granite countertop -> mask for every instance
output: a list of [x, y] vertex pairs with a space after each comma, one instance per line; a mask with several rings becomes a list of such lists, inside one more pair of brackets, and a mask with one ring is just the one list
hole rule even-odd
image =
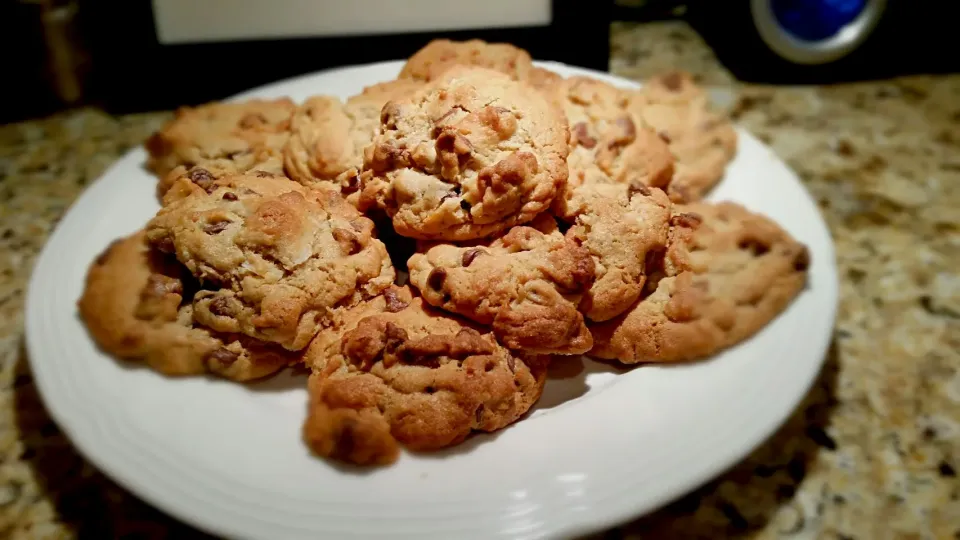
[[[612, 72], [637, 79], [674, 67], [692, 71], [701, 83], [729, 88], [735, 96], [730, 109], [736, 120], [766, 142], [799, 173], [827, 219], [835, 240], [841, 281], [841, 303], [834, 341], [823, 373], [799, 409], [767, 443], [718, 479], [656, 513], [599, 537], [690, 538], [960, 538], [960, 319], [960, 76], [919, 77], [826, 87], [764, 87], [738, 84], [719, 64], [697, 35], [681, 22], [613, 25]], [[81, 458], [43, 409], [26, 362], [22, 335], [25, 287], [34, 260], [51, 229], [76, 196], [114, 160], [138, 144], [170, 116], [164, 113], [114, 117], [86, 108], [42, 120], [0, 127], [0, 537], [26, 538], [195, 537], [201, 534], [159, 512], [112, 483]]]

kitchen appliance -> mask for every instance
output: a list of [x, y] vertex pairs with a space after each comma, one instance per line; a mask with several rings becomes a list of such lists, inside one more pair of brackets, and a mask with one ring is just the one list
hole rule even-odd
[[584, 0], [485, 0], [481, 2], [452, 2], [444, 0], [212, 0], [197, 2], [193, 0], [79, 0], [81, 19], [92, 57], [90, 93], [108, 110], [119, 112], [169, 108], [222, 98], [257, 85], [330, 67], [407, 57], [435, 37], [509, 42], [527, 49], [534, 57], [607, 71], [609, 56], [609, 3]]

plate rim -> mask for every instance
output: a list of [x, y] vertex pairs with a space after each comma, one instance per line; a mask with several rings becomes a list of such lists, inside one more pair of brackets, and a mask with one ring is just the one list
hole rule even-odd
[[[117, 160], [71, 204], [48, 237], [36, 260], [27, 285], [25, 307], [25, 336], [27, 355], [41, 399], [52, 417], [69, 438], [80, 454], [123, 488], [174, 517], [205, 531], [235, 537], [247, 537], [248, 527], [238, 527], [211, 518], [202, 505], [193, 507], [175, 502], [155, 484], [139, 480], [129, 467], [115, 464], [96, 448], [97, 444], [91, 434], [101, 430], [94, 419], [75, 414], [78, 409], [69, 406], [66, 400], [53, 398], [55, 384], [38, 365], [37, 352], [43, 349], [38, 329], [42, 323], [42, 309], [37, 304], [37, 291], [43, 287], [41, 280], [44, 274], [36, 271], [49, 263], [52, 240], [58, 238], [75, 209], [88, 200], [95, 199], [105, 186], [104, 178], [116, 169], [145, 156], [142, 146], [130, 150]], [[796, 175], [779, 157], [775, 157], [792, 175], [809, 203], [819, 217], [816, 227], [826, 240], [818, 257], [829, 255], [829, 282], [817, 285], [832, 291], [832, 300], [818, 333], [819, 342], [815, 348], [819, 358], [806, 381], [794, 388], [795, 396], [783, 401], [782, 411], [767, 414], [778, 419], [750, 432], [756, 436], [720, 458], [713, 460], [703, 473], [687, 476], [685, 481], [671, 483], [672, 488], [662, 490], [660, 500], [652, 504], [593, 504], [589, 515], [580, 515], [576, 521], [560, 520], [560, 526], [543, 525], [539, 533], [553, 537], [585, 534], [617, 525], [653, 510], [712, 479], [744, 458], [775, 433], [808, 393], [820, 374], [832, 340], [839, 302], [839, 283], [833, 238], [821, 212], [810, 194]], [[398, 72], [402, 61], [394, 60], [328, 69], [285, 79], [248, 90], [226, 99], [231, 100], [242, 99], [321, 76], [354, 70], [395, 68]], [[541, 67], [559, 66], [568, 71], [616, 82], [620, 86], [639, 86], [637, 82], [608, 73], [595, 71], [555, 62], [534, 62]], [[737, 135], [769, 150], [768, 146], [740, 127]]]

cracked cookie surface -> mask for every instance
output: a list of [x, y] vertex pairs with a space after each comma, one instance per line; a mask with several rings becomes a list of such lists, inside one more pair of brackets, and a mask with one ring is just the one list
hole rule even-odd
[[[289, 136], [290, 118], [296, 106], [289, 98], [272, 100], [253, 100], [237, 103], [212, 103], [196, 107], [184, 107], [178, 110], [174, 119], [152, 136], [145, 145], [150, 156], [147, 164], [162, 180], [180, 165], [186, 169], [198, 165], [209, 170], [236, 173], [261, 168], [275, 172], [280, 163], [280, 153]], [[172, 180], [161, 186], [161, 193], [171, 184]]]
[[698, 203], [679, 208], [672, 219], [671, 243], [661, 262], [659, 274], [648, 281], [646, 293], [627, 313], [609, 321], [591, 325], [596, 345], [589, 354], [630, 364], [642, 362], [680, 362], [700, 359], [749, 338], [782, 312], [804, 287], [810, 260], [809, 251], [771, 220], [734, 203], [725, 202], [716, 204]]
[[679, 203], [687, 203], [699, 200], [722, 178], [727, 165], [735, 156], [737, 145], [737, 134], [728, 118], [711, 110], [707, 94], [696, 85], [689, 74], [681, 72], [671, 72], [647, 80], [643, 89], [632, 94], [630, 109], [652, 127], [668, 143], [670, 150], [676, 158], [676, 169], [667, 191], [672, 200]]
[[542, 393], [548, 358], [510, 351], [499, 345], [489, 332], [426, 305], [407, 288], [390, 287], [384, 294], [350, 309], [337, 327], [322, 330], [310, 345], [305, 358], [313, 372], [309, 384], [310, 405], [302, 434], [308, 446], [320, 456], [362, 465], [391, 463], [397, 459], [400, 445], [416, 451], [436, 450], [462, 442], [472, 431], [494, 431], [509, 425], [530, 409]]
[[363, 162], [363, 152], [371, 143], [378, 129], [381, 109], [388, 101], [402, 97], [423, 86], [419, 81], [400, 79], [371, 86], [344, 102], [334, 96], [315, 96], [308, 99], [293, 115], [291, 122], [291, 136], [283, 150], [283, 165], [290, 178], [306, 185], [322, 182], [336, 186], [349, 201], [359, 192], [359, 175]]
[[130, 236], [117, 240], [96, 259], [88, 271], [84, 292], [78, 302], [79, 313], [94, 340], [104, 351], [122, 359], [142, 362], [155, 371], [171, 376], [198, 375], [208, 372], [231, 380], [246, 381], [267, 376], [300, 359], [281, 348], [237, 335], [216, 333], [197, 324], [192, 317], [191, 292], [191, 276], [176, 260], [151, 248], [146, 241], [145, 233], [141, 231]]
[[332, 190], [307, 188], [284, 177], [226, 176], [161, 209], [147, 227], [148, 239], [161, 250], [173, 254], [204, 284], [218, 289], [199, 291], [194, 301], [196, 320], [216, 331], [238, 333], [277, 343], [290, 350], [302, 349], [335, 311], [379, 293], [394, 281], [395, 274], [384, 245], [373, 236], [373, 223]]
[[590, 289], [594, 281], [594, 263], [587, 250], [561, 235], [552, 216], [544, 215], [533, 222], [532, 226], [517, 226], [493, 241], [462, 246], [446, 244], [425, 245], [407, 261], [411, 281], [428, 303], [492, 327], [497, 339], [509, 348], [543, 353], [578, 354], [588, 351], [592, 345], [592, 338], [577, 307], [585, 292]]
[[360, 209], [379, 207], [387, 212], [399, 234], [420, 239], [465, 240], [486, 237], [531, 220], [548, 207], [567, 179], [567, 123], [545, 97], [500, 73], [486, 69], [457, 66], [445, 72], [444, 76], [407, 98], [389, 102], [381, 112], [381, 130], [365, 160], [361, 181]]

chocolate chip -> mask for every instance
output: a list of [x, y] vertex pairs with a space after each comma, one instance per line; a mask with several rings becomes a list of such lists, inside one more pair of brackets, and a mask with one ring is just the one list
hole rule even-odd
[[175, 246], [172, 238], [168, 236], [165, 236], [153, 241], [153, 245], [160, 251], [166, 253], [171, 254], [175, 253]]
[[438, 292], [442, 290], [447, 273], [443, 268], [434, 268], [429, 274], [427, 280], [427, 285], [432, 289]]
[[221, 296], [215, 298], [210, 302], [209, 307], [210, 312], [219, 316], [231, 316], [233, 313], [228, 298]]
[[143, 295], [155, 298], [159, 298], [168, 294], [183, 294], [183, 283], [178, 279], [160, 274], [151, 274], [148, 278], [143, 290]]
[[672, 142], [671, 138], [668, 133], [668, 132], [664, 130], [661, 130], [657, 132], [657, 133], [661, 140], [666, 143], [669, 144]]
[[246, 129], [250, 129], [265, 125], [269, 123], [269, 121], [262, 113], [252, 113], [244, 116], [239, 122], [239, 127]]
[[461, 199], [459, 204], [462, 209], [467, 212], [470, 212], [471, 208], [471, 204], [465, 200]]
[[401, 112], [401, 107], [396, 103], [391, 101], [385, 104], [381, 110], [380, 118], [380, 122], [383, 127], [390, 129], [396, 128], [396, 118]]
[[342, 183], [341, 188], [341, 192], [345, 194], [353, 193], [359, 190], [360, 180], [358, 175], [354, 174], [346, 177]]
[[683, 76], [678, 72], [671, 72], [663, 77], [662, 81], [665, 87], [669, 90], [674, 92], [678, 91], [682, 88], [683, 84]]
[[239, 354], [231, 351], [223, 347], [221, 347], [210, 354], [210, 359], [217, 362], [223, 367], [227, 367], [231, 365], [239, 358]]
[[334, 228], [332, 232], [332, 237], [338, 242], [343, 252], [347, 255], [352, 255], [357, 253], [361, 250], [362, 246], [360, 241], [355, 233], [349, 230], [342, 228]]
[[479, 248], [473, 248], [469, 249], [463, 253], [461, 263], [463, 267], [467, 267], [480, 255], [485, 253], [483, 249]]
[[809, 250], [804, 245], [794, 260], [794, 270], [801, 272], [805, 271], [809, 268], [810, 262], [810, 257]]
[[702, 223], [702, 217], [695, 213], [688, 212], [671, 216], [670, 225], [674, 227], [685, 227], [695, 229]]
[[209, 235], [213, 235], [218, 234], [226, 229], [232, 222], [228, 220], [221, 219], [216, 221], [208, 223], [203, 229], [205, 233]]
[[649, 188], [649, 187], [643, 184], [638, 184], [632, 183], [628, 185], [628, 195], [631, 196], [636, 193], [638, 193], [643, 196], [648, 197], [653, 193]]
[[222, 200], [230, 201], [234, 201], [238, 200], [238, 198], [236, 194], [232, 192], [227, 192], [222, 195]]
[[597, 143], [597, 139], [589, 135], [587, 123], [581, 122], [573, 126], [571, 130], [574, 136], [574, 142], [587, 149], [591, 149], [595, 147]]
[[938, 466], [938, 473], [943, 477], [956, 477], [956, 472], [953, 466], [946, 461], [942, 461]]
[[384, 353], [396, 353], [408, 338], [408, 336], [405, 330], [392, 322], [387, 322], [385, 330], [385, 338]]
[[855, 155], [855, 150], [853, 146], [847, 139], [842, 139], [838, 142], [836, 151], [840, 155], [849, 157]]
[[808, 437], [820, 446], [832, 451], [837, 449], [837, 443], [822, 427], [811, 425], [806, 428], [806, 433]]
[[208, 192], [212, 191], [212, 189], [215, 179], [211, 173], [207, 170], [202, 168], [194, 168], [188, 173], [187, 177], [198, 186]]
[[763, 242], [758, 239], [750, 238], [739, 240], [738, 247], [743, 250], [750, 251], [753, 256], [758, 257], [763, 255], [770, 251], [770, 246], [764, 242]]
[[746, 530], [749, 526], [749, 523], [736, 506], [729, 502], [722, 500], [717, 503], [717, 508], [728, 520], [732, 528], [738, 531]]
[[424, 388], [424, 392], [429, 395], [435, 393], [436, 391], [435, 387], [431, 386], [428, 386]]
[[389, 288], [384, 292], [384, 296], [386, 303], [385, 309], [389, 312], [394, 313], [401, 311], [406, 308], [409, 304], [400, 299], [395, 288]]
[[799, 483], [805, 477], [806, 471], [806, 464], [801, 456], [796, 456], [790, 460], [787, 465], [787, 473], [793, 481]]

